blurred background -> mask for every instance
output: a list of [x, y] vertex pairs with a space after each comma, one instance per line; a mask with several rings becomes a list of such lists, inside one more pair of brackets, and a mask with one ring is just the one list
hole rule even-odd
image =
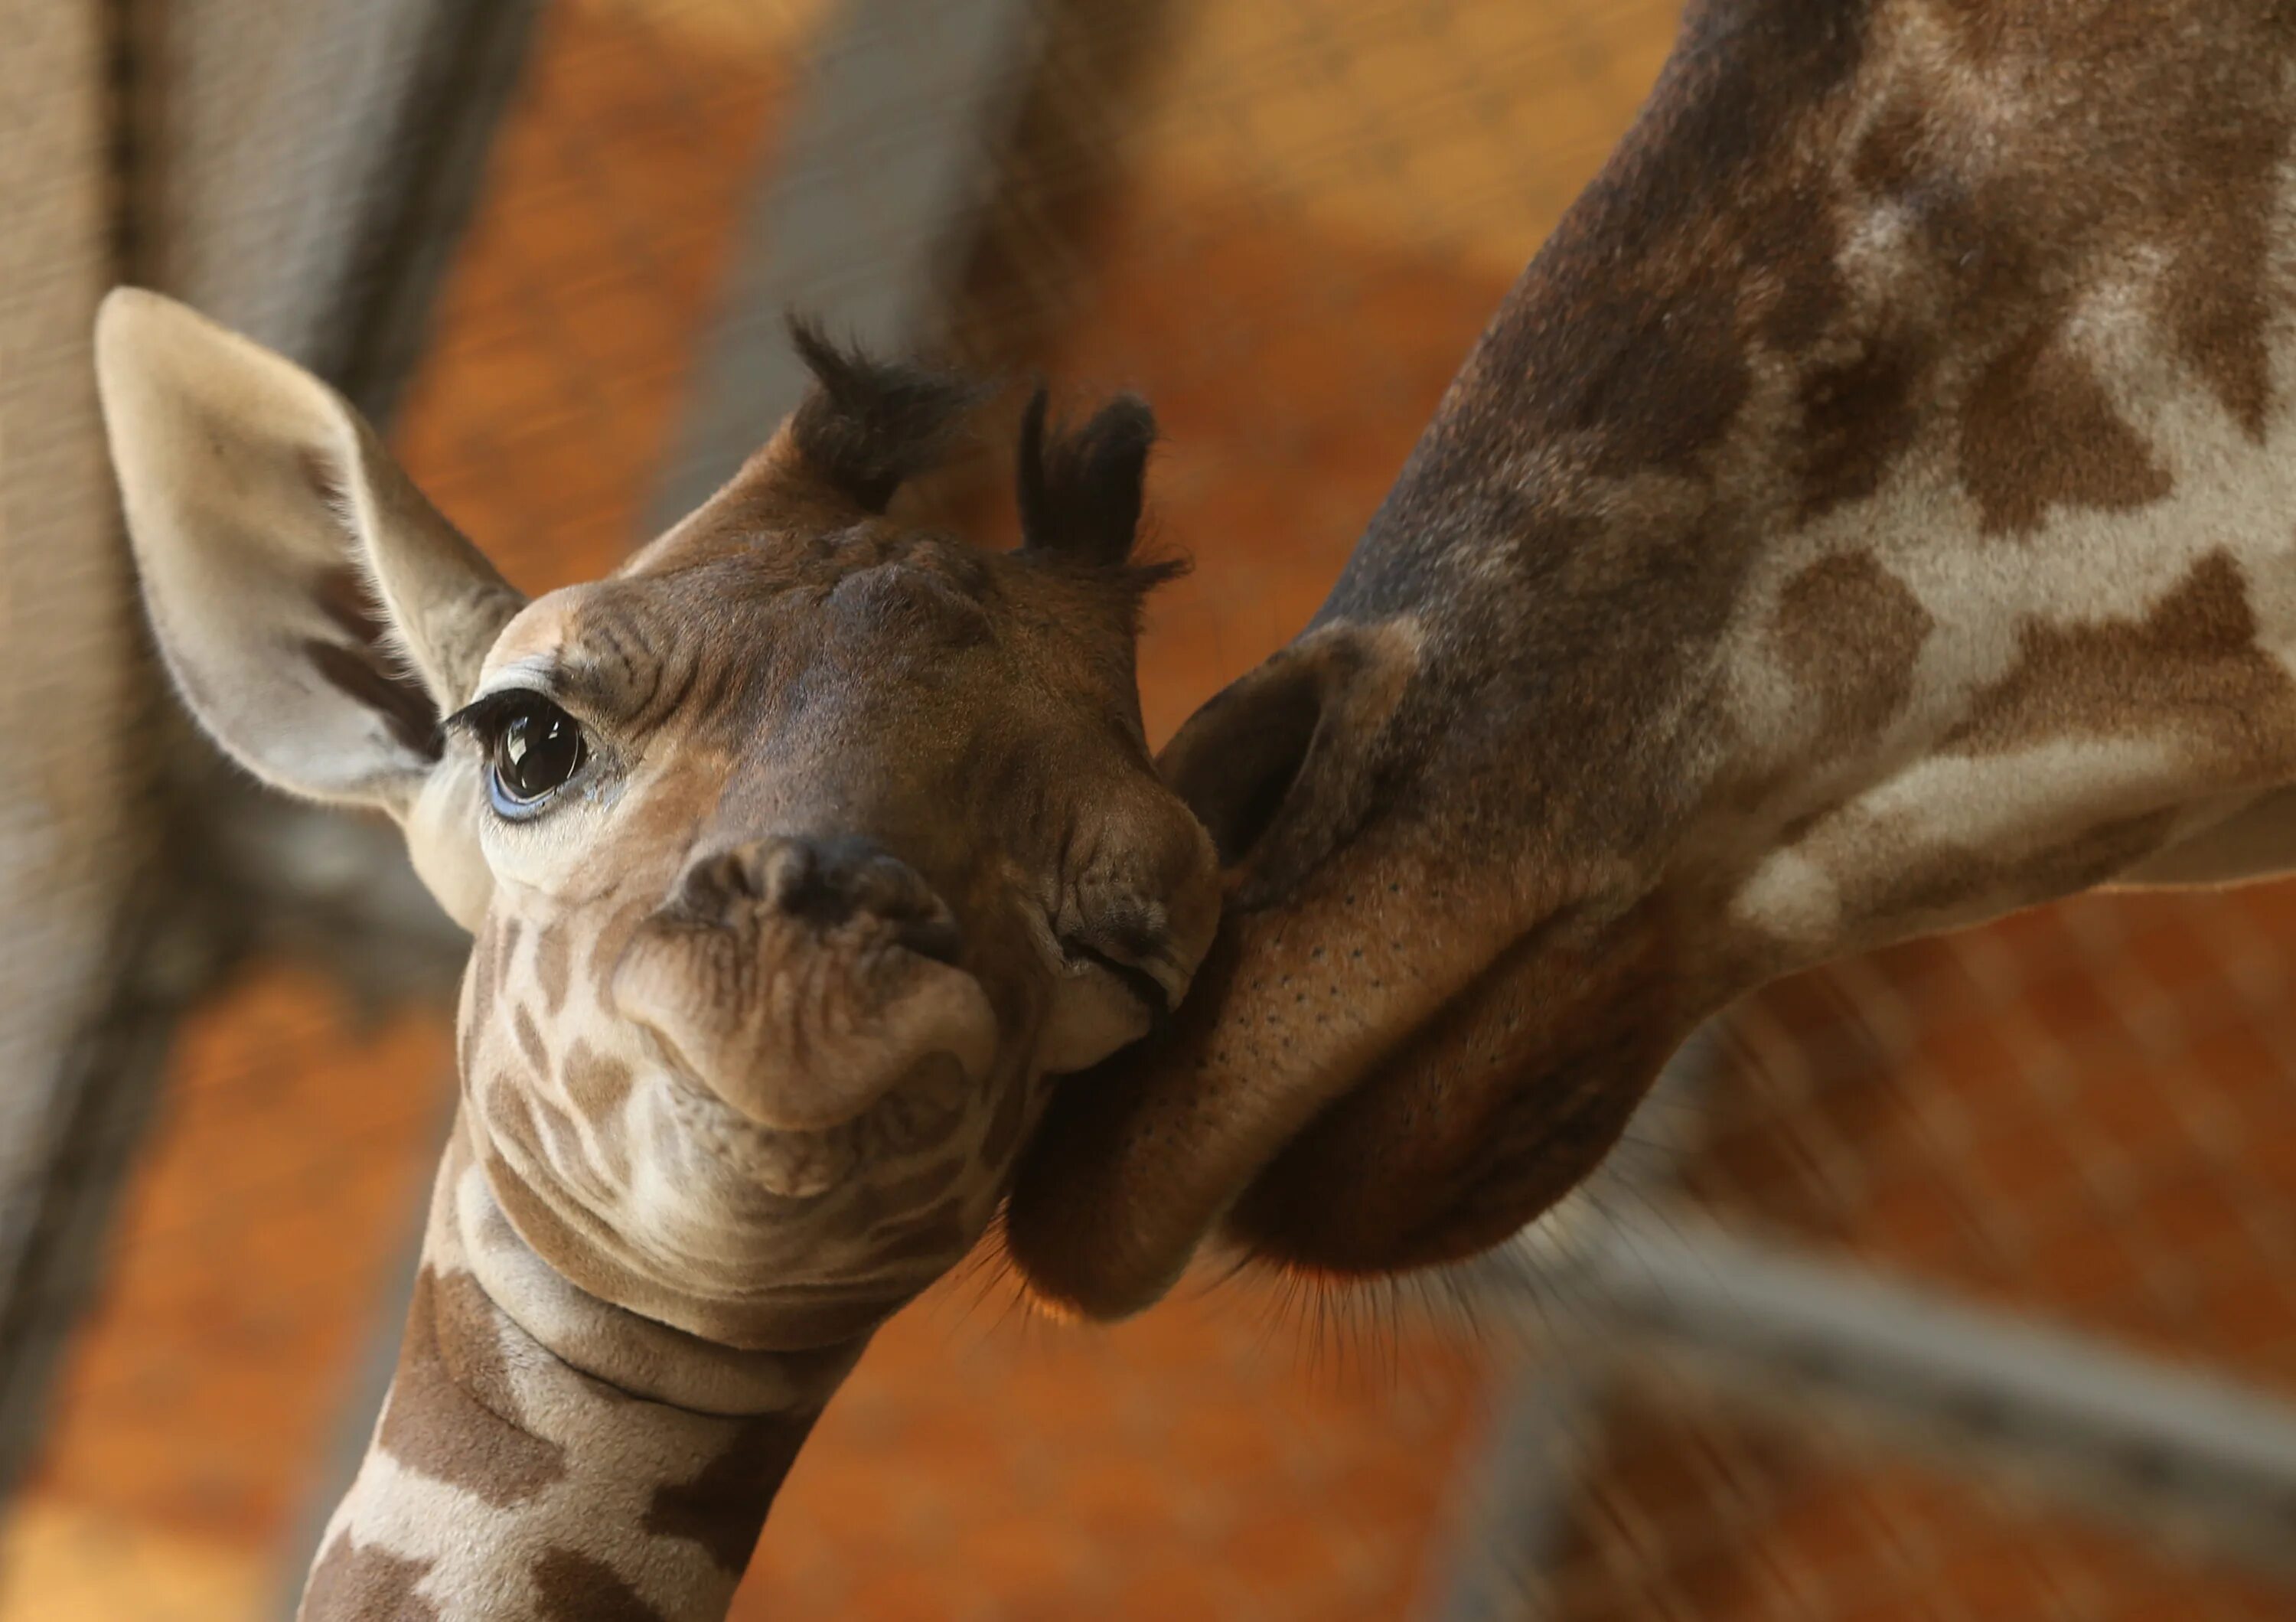
[[[795, 398], [776, 312], [791, 301], [883, 343], [930, 343], [1013, 382], [959, 464], [915, 497], [1000, 545], [1012, 534], [1004, 426], [1036, 373], [1077, 401], [1119, 386], [1145, 391], [1168, 430], [1151, 487], [1158, 544], [1197, 565], [1155, 602], [1141, 670], [1153, 740], [1304, 624], [1504, 290], [1631, 119], [1673, 37], [1675, 0], [0, 0], [0, 619], [12, 668], [0, 705], [0, 1620], [196, 1622], [281, 1618], [375, 1413], [453, 1082], [448, 1002], [461, 953], [379, 831], [258, 798], [188, 734], [144, 654], [86, 372], [93, 300], [119, 279], [168, 289], [325, 373], [382, 422], [416, 479], [529, 592], [599, 574], [727, 471]], [[1095, 1331], [1033, 1322], [987, 1257], [885, 1331], [790, 1477], [734, 1614], [746, 1618], [2215, 1618], [2296, 1616], [2296, 895], [2275, 887], [2186, 897], [2091, 897], [1782, 984], [1734, 1011], [1678, 1061], [1615, 1168], [1537, 1239], [1440, 1286], [1321, 1298], [1207, 1275], [1136, 1323]]]

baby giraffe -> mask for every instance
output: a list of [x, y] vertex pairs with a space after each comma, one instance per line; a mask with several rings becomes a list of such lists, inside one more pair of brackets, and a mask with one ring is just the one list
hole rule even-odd
[[895, 489], [935, 460], [975, 394], [939, 372], [873, 360], [793, 329], [816, 381], [807, 400], [721, 493], [608, 578], [526, 601], [424, 500], [348, 405], [300, 369], [152, 293], [120, 290], [99, 316], [97, 368], [131, 536], [157, 642], [191, 709], [233, 758], [277, 788], [396, 817], [424, 882], [476, 939], [458, 1010], [461, 1109], [439, 1178], [398, 1373], [359, 1476], [328, 1530], [302, 1605], [305, 1622], [385, 1618], [662, 1622], [722, 1617], [785, 1469], [876, 1325], [964, 1256], [988, 1225], [1050, 1075], [1085, 1068], [1142, 1033], [1182, 995], [1216, 928], [1219, 889], [1208, 838], [1153, 774], [1139, 720], [1132, 652], [1142, 595], [1165, 571], [1133, 558], [1152, 417], [1120, 398], [1072, 435], [1047, 435], [1041, 392], [1025, 418], [1019, 451], [1022, 546], [1001, 555], [885, 516]]

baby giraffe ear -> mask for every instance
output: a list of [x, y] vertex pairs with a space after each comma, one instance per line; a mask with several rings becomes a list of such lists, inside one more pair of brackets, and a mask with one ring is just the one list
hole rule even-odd
[[230, 755], [269, 784], [317, 800], [381, 807], [406, 825], [417, 867], [452, 915], [472, 923], [490, 888], [476, 850], [476, 774], [466, 765], [441, 765], [438, 720], [468, 700], [486, 653], [522, 599], [418, 491], [353, 406], [302, 369], [168, 299], [123, 288], [107, 296], [97, 318], [95, 354], [104, 417], [145, 601], [165, 659], [194, 716]]
[[1024, 411], [1018, 449], [1018, 498], [1024, 551], [1063, 553], [1094, 564], [1115, 568], [1127, 562], [1137, 540], [1144, 503], [1146, 464], [1158, 431], [1152, 408], [1136, 395], [1119, 395], [1075, 431], [1047, 430], [1048, 393], [1039, 385]]

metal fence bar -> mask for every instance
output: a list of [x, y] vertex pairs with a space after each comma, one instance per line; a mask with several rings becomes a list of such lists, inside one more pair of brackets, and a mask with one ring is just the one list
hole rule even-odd
[[1635, 1185], [1644, 1198], [1605, 1202], [1617, 1215], [1563, 1225], [1556, 1241], [1517, 1247], [1538, 1277], [1532, 1294], [1563, 1289], [1590, 1307], [1602, 1350], [1533, 1364], [1502, 1401], [1491, 1443], [1471, 1467], [1464, 1490], [1471, 1522], [1448, 1554], [1449, 1586], [1427, 1614], [1444, 1618], [1494, 1616], [1516, 1604], [1539, 1554], [1556, 1547], [1576, 1476], [1561, 1437], [1572, 1403], [1592, 1418], [1611, 1384], [1589, 1371], [1654, 1352], [1731, 1388], [1849, 1403], [1898, 1439], [1915, 1433], [1961, 1464], [1973, 1447], [2009, 1459], [2053, 1489], [2105, 1513], [2141, 1512], [2156, 1536], [2164, 1517], [2220, 1552], [2279, 1575], [2296, 1575], [2296, 1405], [2202, 1369], [2180, 1367], [1912, 1282], [1729, 1230], [1664, 1196], [1687, 1145], [1663, 1128], [1685, 1115], [1710, 1073], [1716, 1045], [1709, 1034], [1685, 1049], [1656, 1087], [1636, 1137], [1658, 1147], [1602, 1177]]
[[[1433, 1622], [1474, 1622], [1521, 1614], [1524, 1593], [1562, 1552], [1569, 1532], [1572, 1501], [1580, 1488], [1578, 1463], [1568, 1444], [1575, 1433], [1598, 1428], [1619, 1384], [1599, 1357], [1534, 1363], [1519, 1372], [1498, 1404], [1493, 1434], [1468, 1466], [1454, 1491], [1463, 1514], [1432, 1576], [1431, 1598], [1420, 1611]], [[1568, 1275], [1573, 1288], [1589, 1284], [1590, 1310], [1605, 1327], [1623, 1315], [1602, 1276], [1617, 1234], [1608, 1218], [1596, 1214], [1596, 1202], [1611, 1191], [1630, 1186], [1639, 1197], [1671, 1190], [1693, 1144], [1677, 1123], [1693, 1117], [1718, 1063], [1721, 1043], [1711, 1026], [1699, 1029], [1669, 1061], [1636, 1117], [1636, 1151], [1620, 1153], [1596, 1175], [1595, 1183], [1509, 1247], [1495, 1268], [1501, 1276], [1526, 1268], [1542, 1285]], [[1519, 1290], [1524, 1282], [1518, 1273], [1507, 1288]]]
[[1496, 1622], [1521, 1615], [1526, 1593], [1536, 1593], [1539, 1571], [1554, 1564], [1569, 1535], [1573, 1500], [1582, 1488], [1573, 1454], [1573, 1438], [1599, 1421], [1612, 1383], [1585, 1370], [1539, 1369], [1516, 1380], [1497, 1407], [1491, 1433], [1458, 1494], [1459, 1516], [1447, 1560], [1435, 1575], [1433, 1596], [1418, 1611], [1432, 1622]]
[[1846, 1397], [1873, 1409], [1896, 1430], [1919, 1429], [1945, 1443], [2009, 1448], [2038, 1477], [2100, 1507], [2170, 1511], [2196, 1535], [2277, 1574], [2296, 1575], [2296, 1405], [2201, 1369], [2174, 1366], [2082, 1333], [2059, 1330], [1859, 1267], [1730, 1233], [1685, 1211], [1620, 1225], [1588, 1255], [1589, 1287], [1611, 1301], [1620, 1323], [1712, 1369]]
[[801, 397], [806, 378], [780, 327], [783, 310], [794, 308], [823, 320], [836, 332], [889, 348], [930, 339], [994, 180], [997, 148], [1018, 111], [1036, 53], [1034, 9], [1028, 0], [850, 0], [814, 61], [806, 99], [779, 160], [769, 166], [701, 355], [698, 383], [651, 514], [656, 529], [675, 522], [722, 484]]
[[0, 799], [0, 1493], [12, 1487], [42, 1433], [54, 1363], [90, 1288], [102, 1233], [157, 1077], [173, 982], [164, 971], [173, 899], [152, 879], [165, 826], [150, 764], [154, 676], [140, 655], [131, 577], [103, 452], [89, 343], [95, 303], [117, 271], [115, 161], [109, 126], [115, 70], [108, 7], [0, 0], [0, 187], [10, 221], [0, 239], [0, 642], [11, 653], [11, 677], [0, 700], [0, 757], [8, 770]]

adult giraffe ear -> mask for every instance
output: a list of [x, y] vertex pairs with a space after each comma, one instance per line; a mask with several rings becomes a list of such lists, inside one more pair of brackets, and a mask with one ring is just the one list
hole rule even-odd
[[381, 808], [405, 827], [416, 869], [452, 917], [474, 927], [492, 890], [477, 839], [480, 782], [467, 752], [441, 756], [438, 721], [469, 699], [486, 653], [523, 600], [417, 490], [352, 406], [301, 368], [158, 294], [122, 288], [106, 297], [96, 321], [95, 356], [104, 418], [147, 609], [164, 659], [193, 715], [228, 754], [268, 784], [318, 801]]
[[1422, 638], [1415, 620], [1392, 619], [1368, 623], [1337, 621], [1311, 629], [1207, 701], [1165, 746], [1157, 761], [1160, 773], [1206, 827], [1241, 905], [1253, 906], [1286, 894], [1359, 824], [1376, 789], [1394, 716], [1420, 665]]

